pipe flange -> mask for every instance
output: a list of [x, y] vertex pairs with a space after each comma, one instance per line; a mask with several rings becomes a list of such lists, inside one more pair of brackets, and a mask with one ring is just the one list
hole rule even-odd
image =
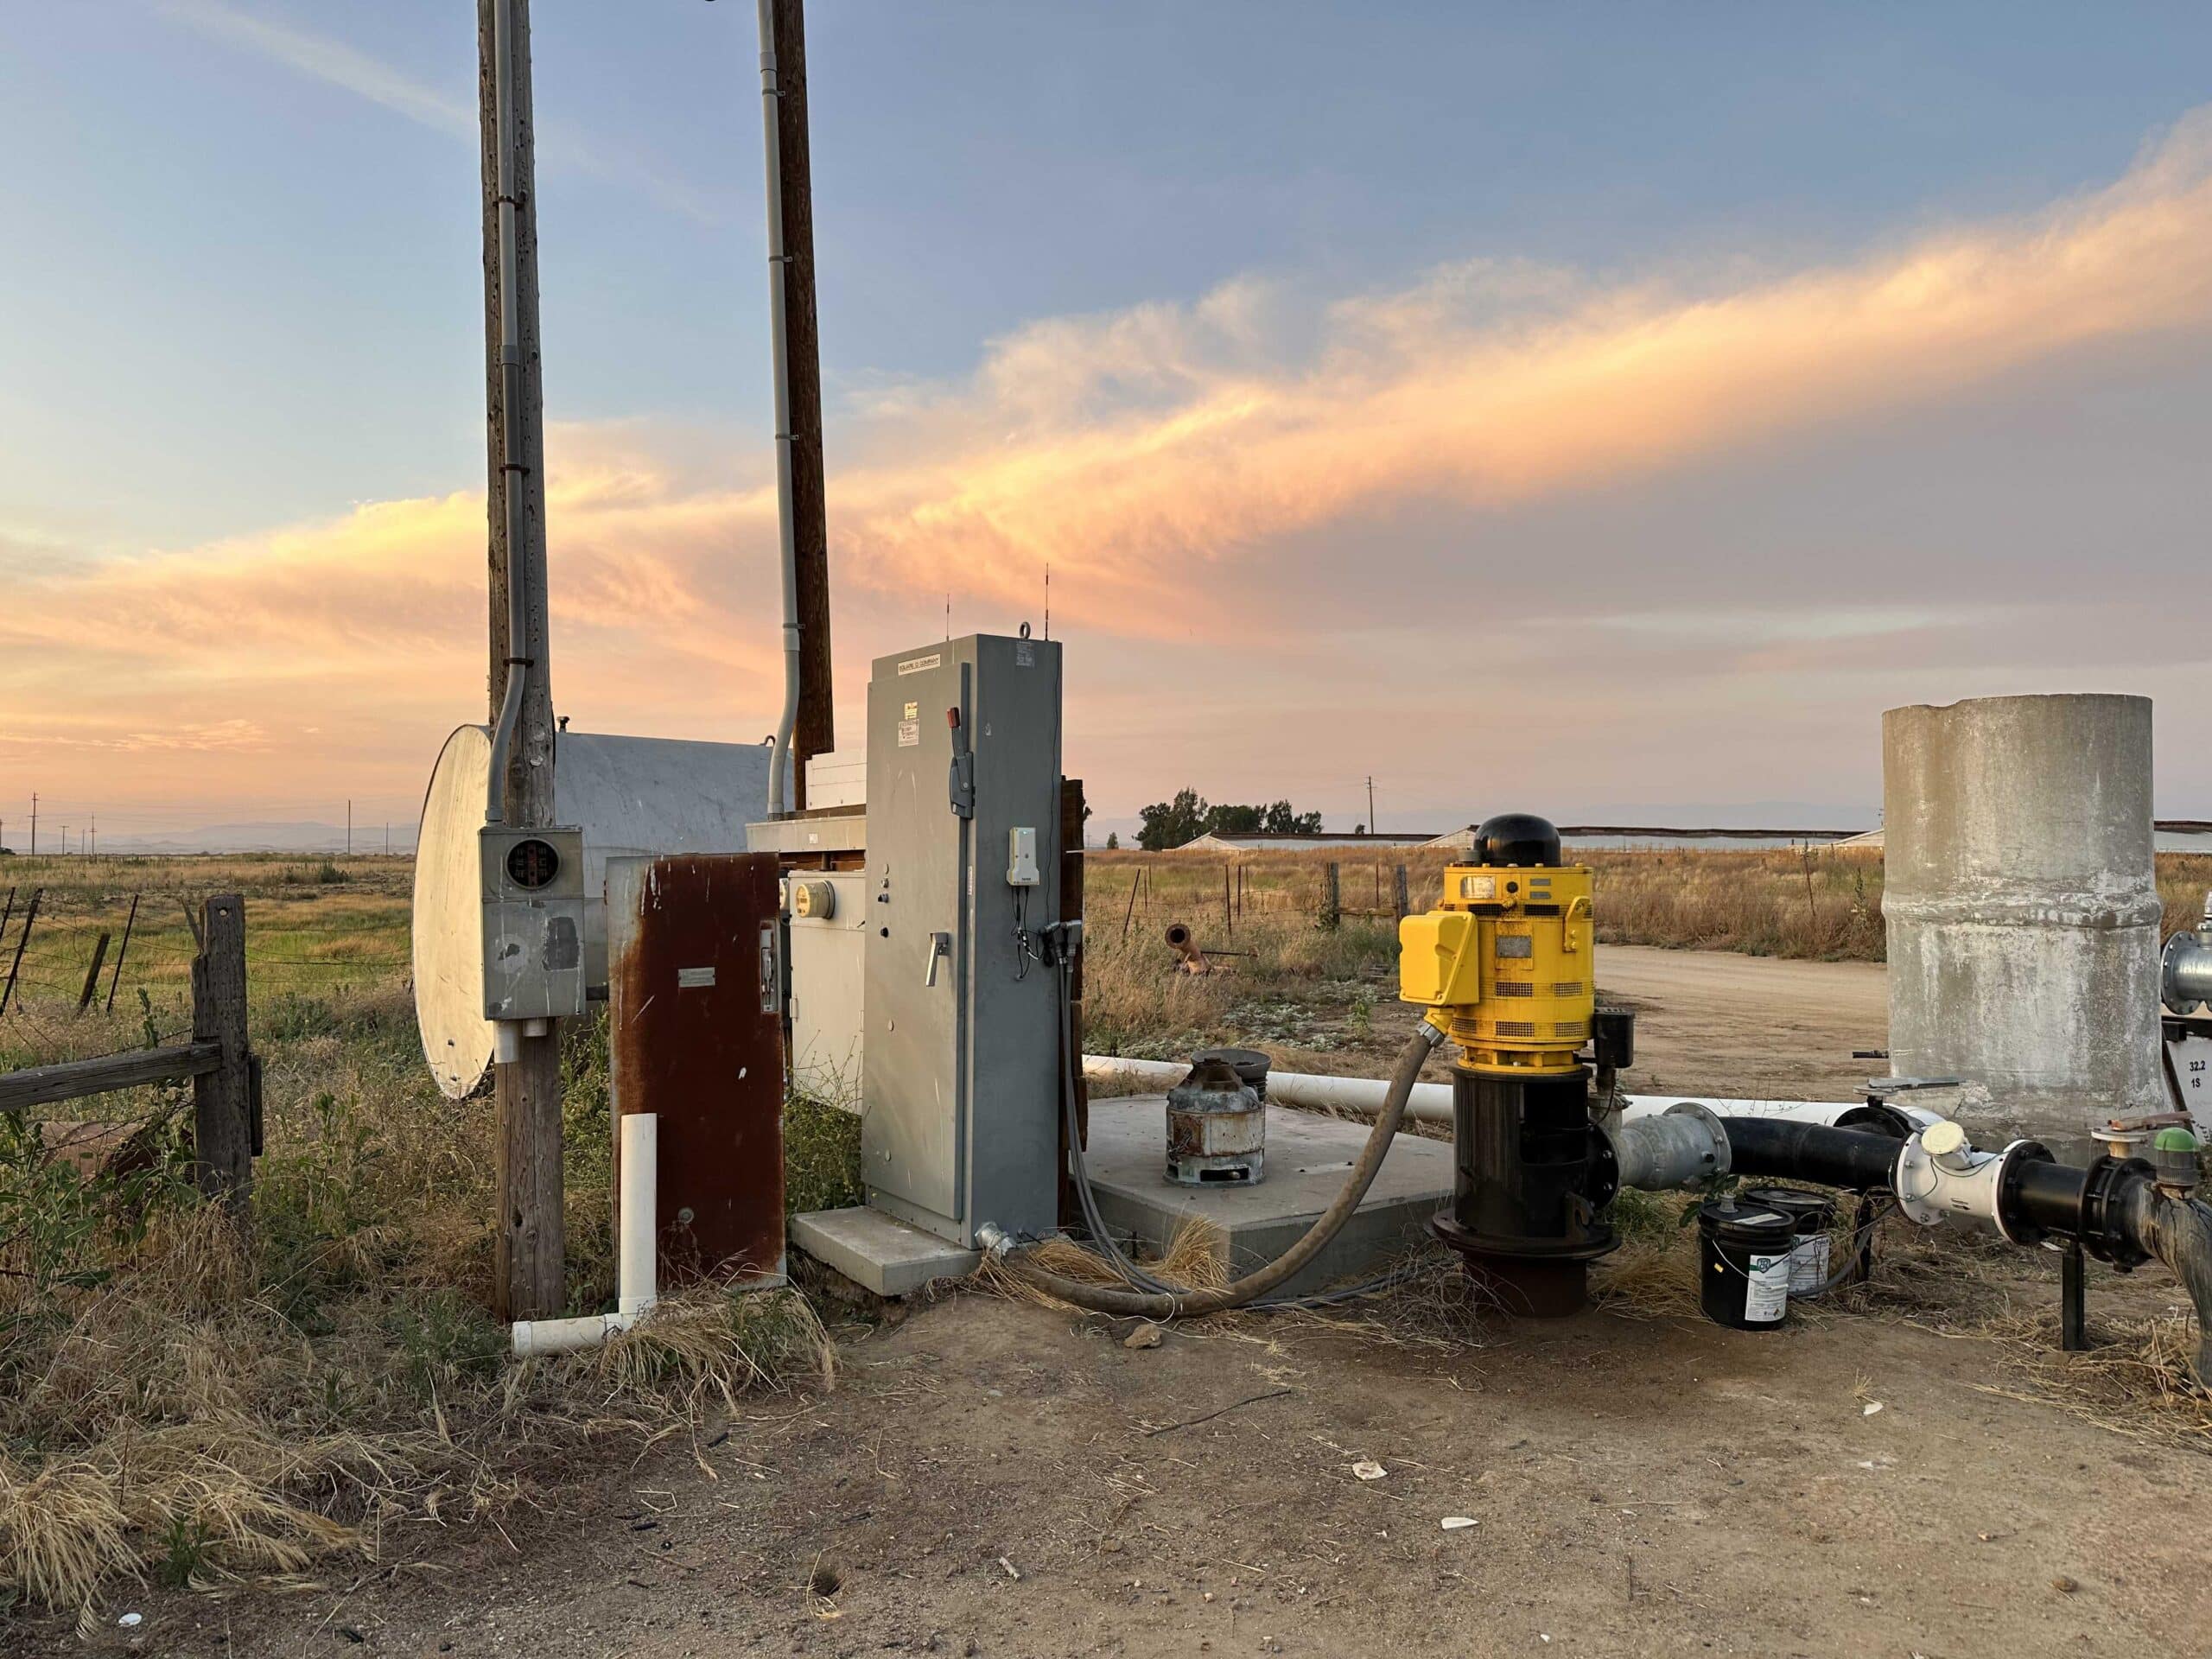
[[2156, 1169], [2146, 1159], [2098, 1156], [2088, 1166], [2076, 1236], [2088, 1254], [2124, 1271], [2149, 1260], [2149, 1253], [2133, 1240], [2126, 1228], [2122, 1198], [2128, 1188], [2138, 1181], [2155, 1183]]
[[2018, 1170], [2025, 1163], [2056, 1161], [2048, 1148], [2039, 1141], [2024, 1138], [2010, 1142], [1999, 1155], [2002, 1161], [1995, 1180], [1998, 1199], [1995, 1223], [1999, 1234], [2010, 1242], [2021, 1246], [2035, 1246], [2044, 1242], [2045, 1231], [2019, 1218], [2013, 1198]]

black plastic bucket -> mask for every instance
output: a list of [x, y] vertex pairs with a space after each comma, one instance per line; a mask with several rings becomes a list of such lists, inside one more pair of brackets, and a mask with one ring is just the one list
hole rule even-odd
[[1706, 1202], [1699, 1208], [1700, 1301], [1705, 1314], [1718, 1324], [1741, 1330], [1768, 1330], [1781, 1325], [1786, 1314], [1789, 1289], [1789, 1268], [1796, 1237], [1794, 1218], [1785, 1211], [1764, 1205], [1742, 1205], [1731, 1198]]
[[1781, 1211], [1791, 1217], [1795, 1236], [1789, 1273], [1789, 1293], [1794, 1297], [1809, 1297], [1820, 1293], [1830, 1274], [1830, 1234], [1837, 1221], [1837, 1202], [1827, 1194], [1803, 1189], [1778, 1186], [1757, 1186], [1736, 1193], [1738, 1205], [1758, 1205]]

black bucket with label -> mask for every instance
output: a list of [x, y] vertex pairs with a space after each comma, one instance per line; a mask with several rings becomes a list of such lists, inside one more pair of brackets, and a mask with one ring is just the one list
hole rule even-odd
[[1747, 1205], [1727, 1197], [1707, 1202], [1699, 1208], [1700, 1304], [1707, 1317], [1721, 1325], [1739, 1330], [1767, 1330], [1781, 1325], [1786, 1314], [1789, 1289], [1790, 1262], [1796, 1238], [1794, 1218], [1786, 1211], [1764, 1205]]
[[1758, 1205], [1780, 1211], [1791, 1217], [1795, 1236], [1789, 1274], [1789, 1293], [1794, 1297], [1810, 1297], [1820, 1294], [1830, 1275], [1831, 1233], [1837, 1221], [1838, 1207], [1834, 1197], [1810, 1190], [1778, 1186], [1756, 1186], [1735, 1194], [1739, 1205]]

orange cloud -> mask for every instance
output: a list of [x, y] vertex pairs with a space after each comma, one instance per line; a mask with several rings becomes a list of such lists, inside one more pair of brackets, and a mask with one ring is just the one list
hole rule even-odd
[[[1124, 687], [1141, 664], [1170, 672], [1190, 615], [1232, 599], [1293, 627], [1374, 625], [1387, 583], [1433, 575], [1386, 546], [1388, 520], [1411, 501], [1490, 511], [1758, 446], [1777, 435], [1942, 400], [2005, 372], [2108, 342], [2212, 322], [2212, 120], [2195, 116], [2113, 185], [2026, 218], [1959, 228], [1828, 268], [1701, 283], [1682, 276], [1605, 289], [1531, 267], [1470, 263], [1403, 289], [1306, 308], [1282, 286], [1238, 281], [1195, 302], [1034, 323], [995, 343], [962, 384], [888, 387], [861, 402], [832, 435], [831, 524], [843, 685], [856, 691], [858, 658], [900, 645], [950, 591], [961, 629], [1032, 613], [1048, 561], [1063, 621], [1122, 639]], [[469, 493], [365, 505], [332, 521], [35, 576], [16, 575], [0, 622], [0, 755], [107, 791], [120, 750], [147, 791], [359, 785], [411, 797], [445, 725], [482, 713], [484, 500]], [[772, 491], [698, 466], [696, 435], [607, 424], [550, 433], [556, 702], [585, 727], [753, 739], [770, 724], [779, 690]], [[1288, 540], [1325, 526], [1344, 537], [1343, 572], [1279, 576]], [[1350, 615], [1344, 575], [1365, 579], [1379, 595]], [[1376, 672], [1400, 681], [1414, 651]], [[1827, 647], [1782, 645], [1769, 663]]]
[[1319, 347], [1287, 364], [1265, 358], [1267, 296], [1236, 284], [1187, 309], [1154, 306], [1100, 319], [1039, 324], [999, 344], [969, 386], [890, 405], [945, 423], [969, 439], [957, 455], [933, 449], [910, 467], [891, 461], [837, 480], [837, 537], [854, 575], [885, 584], [961, 585], [1027, 595], [1048, 559], [1117, 625], [1145, 629], [1164, 584], [1185, 594], [1211, 565], [1242, 569], [1270, 537], [1416, 495], [1489, 506], [1640, 473], [1767, 435], [1935, 398], [2010, 368], [2101, 340], [2202, 325], [2212, 317], [2212, 117], [2194, 115], [2114, 186], [2029, 218], [1958, 230], [1842, 265], [1703, 293], [1658, 283], [1598, 292], [1541, 272], [1477, 265], [1446, 270], [1409, 290], [1342, 302], [1321, 318]]

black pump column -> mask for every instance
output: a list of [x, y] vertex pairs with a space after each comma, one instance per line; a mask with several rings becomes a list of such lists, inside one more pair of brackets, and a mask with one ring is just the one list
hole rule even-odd
[[1439, 1009], [1463, 1056], [1453, 1070], [1455, 1179], [1452, 1206], [1435, 1218], [1434, 1229], [1512, 1313], [1564, 1315], [1585, 1304], [1587, 1262], [1615, 1248], [1607, 1211], [1618, 1185], [1611, 1147], [1589, 1114], [1589, 1072], [1579, 1053], [1593, 1037], [1594, 990], [1590, 870], [1561, 865], [1559, 832], [1544, 818], [1509, 813], [1488, 819], [1475, 830], [1470, 862], [1446, 869], [1440, 910], [1402, 927], [1402, 993]]

